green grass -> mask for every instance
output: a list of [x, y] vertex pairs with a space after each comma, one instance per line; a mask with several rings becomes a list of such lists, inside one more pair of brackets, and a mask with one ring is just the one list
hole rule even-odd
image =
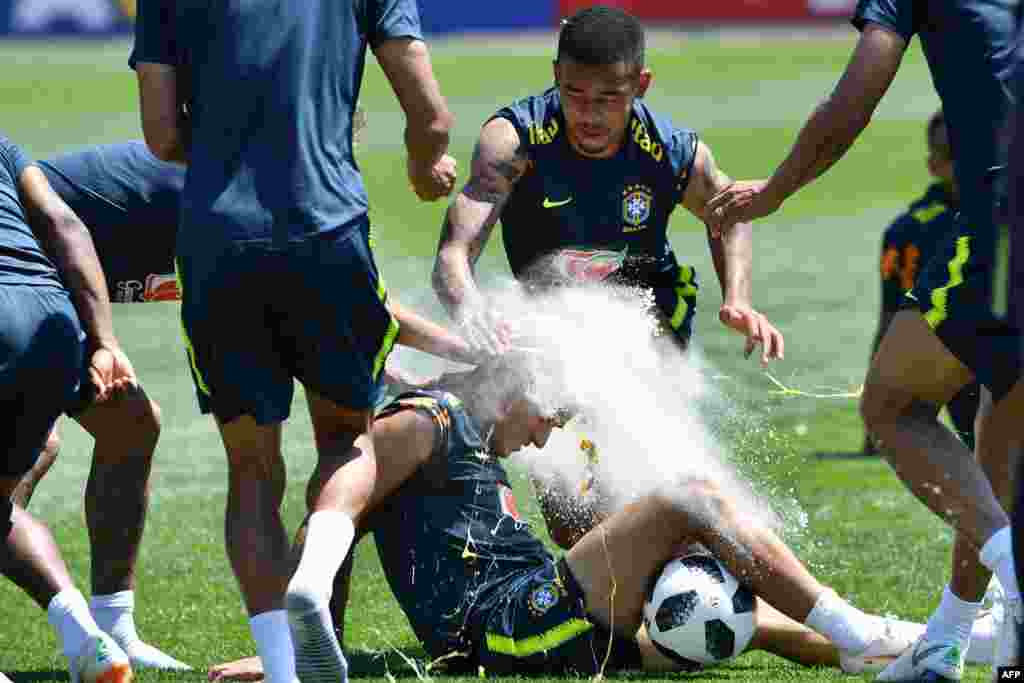
[[[806, 527], [790, 536], [795, 547], [822, 580], [867, 609], [921, 619], [931, 611], [947, 575], [951, 533], [907, 494], [886, 465], [876, 461], [818, 461], [813, 452], [858, 449], [862, 432], [854, 400], [780, 397], [755, 365], [741, 359], [741, 341], [721, 330], [714, 312], [719, 298], [701, 225], [680, 211], [673, 219], [671, 239], [681, 259], [695, 264], [703, 279], [696, 326], [703, 352], [715, 368], [718, 386], [746, 407], [750, 426], [736, 447], [754, 478], [782, 497], [795, 500], [806, 517]], [[915, 46], [875, 120], [854, 149], [830, 174], [756, 227], [755, 302], [787, 335], [787, 358], [771, 371], [785, 383], [807, 390], [856, 388], [862, 380], [879, 297], [875, 276], [877, 241], [885, 222], [926, 184], [924, 122], [937, 104], [922, 57]], [[117, 307], [116, 327], [151, 395], [162, 405], [165, 425], [154, 468], [152, 504], [140, 564], [137, 619], [144, 636], [197, 667], [197, 673], [180, 675], [139, 674], [139, 680], [202, 680], [206, 665], [253, 652], [238, 591], [223, 550], [222, 523], [227, 468], [212, 422], [197, 413], [181, 349], [176, 304]], [[736, 177], [766, 176], [786, 151], [807, 113], [838, 77], [852, 43], [812, 40], [747, 44], [680, 38], [676, 47], [655, 50], [649, 60], [657, 78], [649, 100], [678, 123], [696, 128], [711, 146], [722, 168]], [[44, 156], [85, 144], [139, 137], [134, 78], [126, 67], [126, 43], [0, 44], [1, 129], [35, 155]], [[378, 69], [369, 67], [363, 98], [371, 123], [359, 153], [369, 188], [382, 268], [397, 296], [440, 318], [427, 279], [444, 206], [417, 204], [403, 177], [402, 118]], [[478, 126], [494, 109], [550, 83], [550, 55], [544, 50], [452, 42], [435, 48], [435, 67], [458, 120], [452, 146], [465, 171]], [[412, 675], [391, 647], [423, 657], [381, 576], [375, 554], [367, 543], [360, 550], [346, 635], [355, 675], [376, 681]], [[33, 501], [32, 510], [51, 524], [79, 586], [87, 586], [89, 556], [80, 503], [92, 445], [77, 426], [65, 422], [62, 458]], [[8, 624], [0, 638], [0, 669], [21, 682], [63, 679], [65, 665], [43, 613], [7, 583], [0, 584], [0, 613]], [[303, 482], [314, 460], [310, 426], [299, 399], [284, 438], [290, 475], [284, 515], [293, 528], [303, 513]], [[837, 672], [802, 669], [766, 655], [751, 655], [702, 676], [718, 681], [811, 681], [839, 679]], [[508, 274], [497, 235], [483, 257], [489, 278]], [[535, 522], [539, 515], [520, 481], [520, 503]], [[403, 351], [398, 358], [421, 368], [429, 365], [424, 358]], [[967, 678], [978, 681], [988, 672], [977, 668]]]

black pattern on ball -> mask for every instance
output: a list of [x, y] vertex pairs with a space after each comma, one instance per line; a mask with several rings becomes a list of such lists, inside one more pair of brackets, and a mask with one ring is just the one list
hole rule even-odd
[[747, 587], [740, 585], [737, 589], [732, 598], [733, 610], [734, 614], [741, 614], [753, 611], [755, 606], [755, 596]]
[[713, 619], [705, 622], [706, 646], [709, 654], [716, 659], [724, 659], [733, 655], [735, 644], [735, 636], [733, 631], [726, 623], [719, 619]]
[[710, 580], [717, 584], [721, 584], [725, 583], [725, 578], [716, 560], [712, 557], [708, 555], [694, 555], [682, 559], [681, 564], [689, 569], [705, 572]]
[[699, 598], [697, 591], [687, 591], [683, 593], [671, 596], [662, 601], [655, 616], [655, 621], [660, 632], [665, 632], [683, 625], [688, 621], [697, 605]]
[[678, 664], [683, 672], [693, 672], [701, 669], [701, 664], [683, 657], [672, 650], [652, 640], [652, 643], [658, 651], [660, 653]]

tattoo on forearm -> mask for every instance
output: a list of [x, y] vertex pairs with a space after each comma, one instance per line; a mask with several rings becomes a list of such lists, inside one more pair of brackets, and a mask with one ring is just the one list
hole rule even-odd
[[509, 157], [503, 157], [482, 162], [481, 156], [479, 143], [474, 151], [472, 163], [473, 172], [462, 193], [475, 201], [499, 204], [511, 193], [512, 187], [522, 176], [527, 167], [527, 157], [522, 145]]

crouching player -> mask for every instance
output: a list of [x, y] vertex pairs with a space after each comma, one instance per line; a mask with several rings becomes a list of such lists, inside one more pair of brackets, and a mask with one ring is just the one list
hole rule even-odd
[[[372, 531], [390, 587], [428, 654], [457, 670], [521, 674], [525, 672], [594, 674], [601, 670], [610, 647], [607, 670], [643, 668], [662, 671], [680, 666], [655, 650], [641, 628], [643, 602], [653, 576], [687, 544], [702, 543], [762, 599], [759, 628], [751, 646], [809, 665], [840, 665], [848, 671], [878, 670], [912, 643], [923, 627], [896, 628], [888, 621], [862, 612], [819, 583], [771, 530], [738, 510], [711, 481], [680, 481], [615, 512], [573, 544], [565, 556], [557, 560], [519, 517], [502, 459], [527, 445], [542, 448], [560, 421], [549, 400], [538, 395], [519, 354], [512, 353], [470, 372], [445, 376], [426, 388], [403, 394], [381, 411], [374, 424], [379, 474], [389, 481], [378, 483], [371, 514], [357, 521], [361, 530]], [[210, 679], [256, 680], [261, 676], [260, 661], [252, 658], [211, 668]], [[344, 599], [334, 599], [334, 624], [343, 624]], [[343, 597], [348, 590], [340, 579], [334, 597]], [[549, 525], [558, 526], [557, 515], [548, 515]], [[554, 528], [553, 537], [567, 537]]]
[[69, 661], [72, 683], [77, 683], [81, 671], [88, 669], [111, 683], [126, 683], [133, 676], [127, 655], [97, 624], [82, 594], [75, 587], [53, 539], [45, 525], [11, 502], [10, 493], [25, 470], [33, 463], [59, 415], [70, 408], [82, 384], [94, 388], [98, 411], [105, 412], [136, 385], [135, 375], [114, 334], [102, 273], [89, 234], [76, 215], [54, 194], [45, 177], [12, 142], [0, 134], [0, 454], [0, 538], [0, 572], [24, 590], [48, 615]]

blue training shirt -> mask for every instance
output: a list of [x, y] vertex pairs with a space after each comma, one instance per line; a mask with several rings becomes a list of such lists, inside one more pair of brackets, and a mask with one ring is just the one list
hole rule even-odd
[[20, 176], [31, 163], [26, 154], [6, 136], [0, 133], [0, 285], [17, 284], [63, 286], [55, 267], [45, 254], [27, 220], [26, 213], [19, 194], [18, 183]]
[[1012, 102], [1010, 84], [1015, 60], [1017, 0], [947, 0], [943, 2], [925, 2], [921, 0], [859, 0], [852, 22], [860, 30], [868, 23], [876, 23], [900, 35], [908, 42], [915, 34], [919, 36], [945, 116], [961, 198], [961, 209], [974, 227], [994, 230], [993, 219], [994, 194], [986, 175], [989, 168], [1005, 162], [1005, 144], [1000, 144], [999, 132]]
[[209, 246], [209, 240], [285, 244], [350, 224], [366, 215], [368, 204], [365, 188], [352, 152], [353, 116], [359, 96], [367, 48], [392, 38], [422, 38], [416, 0], [228, 0], [214, 4], [197, 0], [140, 0], [138, 7], [135, 44], [130, 63], [134, 67], [140, 62], [167, 64], [190, 71], [191, 149], [184, 196], [179, 251]]
[[106, 278], [111, 301], [126, 303], [178, 297], [174, 277], [175, 246], [185, 171], [184, 166], [158, 161], [141, 140], [122, 143], [93, 146], [37, 163], [54, 189], [90, 230]]

